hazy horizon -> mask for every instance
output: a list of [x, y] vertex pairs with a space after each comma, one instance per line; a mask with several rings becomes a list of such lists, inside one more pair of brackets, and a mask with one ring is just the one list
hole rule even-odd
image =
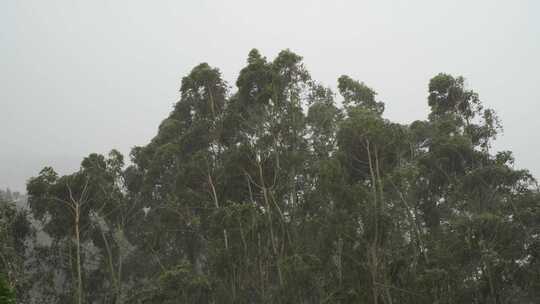
[[219, 68], [233, 89], [237, 73], [244, 64], [250, 49], [258, 48], [265, 57], [272, 58], [281, 50], [288, 48], [302, 56], [313, 77], [334, 88], [338, 77], [344, 73], [364, 82], [376, 90], [380, 100], [386, 103], [385, 117], [403, 123], [426, 118], [428, 110], [426, 98], [428, 79], [441, 72], [466, 76], [469, 87], [478, 92], [483, 103], [497, 111], [505, 130], [493, 148], [497, 150], [512, 150], [516, 159], [516, 167], [529, 169], [535, 176], [540, 176], [540, 164], [537, 158], [540, 142], [536, 131], [540, 130], [539, 83], [540, 55], [540, 2], [534, 1], [414, 1], [362, 1], [351, 3], [344, 1], [273, 1], [270, 5], [261, 1], [239, 1], [223, 3], [215, 1], [180, 2], [104, 1], [79, 2], [65, 1], [23, 1], [7, 0], [0, 3], [0, 141], [0, 189], [8, 187], [16, 191], [25, 191], [25, 180], [38, 174], [42, 167], [51, 165], [63, 174], [77, 169], [82, 158], [90, 153], [105, 153], [114, 148], [120, 150], [127, 158], [131, 147], [145, 144], [156, 134], [158, 125], [171, 110], [177, 99], [181, 78], [202, 61]]

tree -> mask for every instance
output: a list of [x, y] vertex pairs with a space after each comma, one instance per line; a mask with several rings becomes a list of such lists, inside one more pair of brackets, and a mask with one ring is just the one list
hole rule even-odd
[[[73, 292], [73, 298], [76, 303], [83, 303], [94, 298], [90, 292], [85, 292], [84, 284], [85, 280], [92, 288], [96, 288], [93, 278], [97, 275], [95, 270], [92, 274], [92, 261], [102, 253], [108, 266], [110, 278], [110, 289], [114, 290], [113, 302], [119, 302], [122, 297], [121, 284], [122, 260], [127, 244], [123, 231], [127, 223], [130, 211], [124, 200], [120, 178], [123, 173], [123, 157], [118, 152], [113, 150], [107, 160], [103, 155], [92, 154], [83, 160], [79, 171], [69, 175], [60, 176], [51, 168], [44, 168], [38, 177], [33, 178], [28, 182], [29, 205], [33, 215], [43, 225], [43, 229], [52, 239], [49, 253], [60, 252], [56, 257], [56, 265], [52, 265], [53, 277], [71, 287]], [[111, 248], [110, 237], [114, 240], [115, 248]], [[63, 270], [64, 274], [59, 274], [57, 270]], [[117, 259], [115, 268], [114, 253]], [[71, 275], [72, 280], [64, 279]], [[59, 297], [64, 298], [60, 291]]]
[[[385, 104], [378, 100], [375, 90], [362, 82], [345, 75], [338, 78], [336, 93], [312, 79], [300, 56], [289, 50], [281, 51], [274, 59], [268, 59], [255, 49], [250, 51], [233, 89], [222, 78], [220, 70], [205, 63], [197, 65], [182, 80], [179, 100], [160, 126], [157, 134], [148, 144], [131, 150], [131, 165], [125, 167], [122, 155], [114, 150], [108, 155], [89, 154], [76, 172], [61, 177], [48, 167], [28, 183], [30, 215], [41, 222], [40, 232], [51, 236], [51, 245], [36, 249], [33, 260], [44, 263], [49, 283], [35, 282], [52, 290], [51, 302], [76, 303], [367, 303], [382, 304], [405, 303], [536, 303], [540, 298], [540, 192], [536, 181], [528, 171], [514, 169], [511, 151], [491, 152], [491, 144], [501, 129], [496, 113], [483, 105], [478, 94], [466, 86], [465, 78], [438, 73], [428, 84], [429, 117], [409, 124], [394, 123], [384, 117]], [[2, 238], [12, 240], [13, 231], [1, 234]]]
[[12, 296], [15, 300], [15, 290], [19, 295], [18, 299], [23, 301], [23, 290], [28, 287], [30, 277], [26, 271], [25, 261], [28, 257], [29, 251], [29, 243], [35, 234], [28, 218], [29, 214], [25, 211], [17, 209], [13, 197], [9, 191], [4, 192], [0, 190], [0, 278], [5, 297]]

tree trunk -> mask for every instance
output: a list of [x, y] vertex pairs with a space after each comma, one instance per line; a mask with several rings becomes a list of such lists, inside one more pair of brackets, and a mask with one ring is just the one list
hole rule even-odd
[[270, 204], [267, 190], [263, 175], [262, 166], [260, 162], [258, 162], [259, 173], [259, 177], [261, 181], [261, 187], [263, 191], [263, 196], [264, 198], [266, 211], [269, 224], [269, 228], [272, 248], [276, 259], [276, 263], [278, 274], [280, 286], [283, 286], [283, 280], [281, 268], [279, 264], [279, 253], [277, 248], [275, 236], [272, 221], [271, 212], [271, 208]]
[[[216, 190], [214, 185], [213, 180], [210, 174], [208, 174], [208, 181], [211, 188], [212, 193], [214, 202], [216, 209], [219, 209], [219, 203]], [[228, 250], [228, 234], [226, 229], [225, 228], [223, 229], [224, 243], [225, 249]]]
[[79, 204], [75, 204], [75, 230], [76, 246], [77, 280], [77, 304], [81, 304], [83, 303], [82, 298], [82, 290], [83, 286], [82, 281], [81, 260], [80, 243], [80, 208]]

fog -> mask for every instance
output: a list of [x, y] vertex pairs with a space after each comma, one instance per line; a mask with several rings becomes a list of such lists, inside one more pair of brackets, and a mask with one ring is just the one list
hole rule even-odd
[[363, 81], [376, 90], [380, 99], [386, 103], [385, 117], [405, 123], [426, 118], [428, 110], [426, 96], [428, 79], [440, 72], [463, 75], [471, 88], [478, 92], [485, 105], [498, 111], [505, 131], [495, 144], [496, 150], [512, 150], [517, 160], [516, 166], [527, 168], [539, 177], [540, 125], [540, 75], [540, 1], [311, 1], [99, 1], [34, 1], [2, 0], [0, 8], [0, 187], [24, 191], [26, 179], [37, 174], [43, 166], [52, 165], [62, 173], [76, 170], [82, 157], [93, 152], [105, 153], [114, 147], [127, 155], [133, 146], [147, 143], [177, 100], [180, 81], [197, 63], [206, 62], [219, 68], [232, 87], [251, 47], [272, 58], [282, 49], [289, 48], [302, 56], [313, 77], [334, 88], [338, 77], [344, 73]]

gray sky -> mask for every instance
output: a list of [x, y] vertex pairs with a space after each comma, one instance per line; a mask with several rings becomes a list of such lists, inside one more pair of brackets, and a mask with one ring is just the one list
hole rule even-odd
[[195, 65], [204, 61], [221, 69], [225, 77], [232, 85], [251, 48], [257, 48], [270, 59], [281, 49], [288, 48], [303, 56], [313, 78], [333, 87], [339, 75], [346, 74], [363, 81], [375, 89], [386, 104], [386, 117], [403, 123], [425, 118], [428, 110], [426, 96], [428, 79], [440, 72], [465, 76], [486, 105], [495, 109], [502, 120], [505, 131], [496, 144], [496, 148], [514, 151], [518, 167], [528, 167], [536, 176], [540, 176], [540, 73], [540, 0], [494, 0], [324, 1], [303, 0], [147, 1], [1, 0], [0, 5], [0, 186], [24, 191], [25, 181], [46, 165], [52, 165], [64, 174], [77, 168], [83, 156], [93, 152], [105, 153], [114, 147], [127, 154], [132, 146], [145, 144], [153, 137], [161, 120], [168, 114], [177, 99], [180, 80]]

